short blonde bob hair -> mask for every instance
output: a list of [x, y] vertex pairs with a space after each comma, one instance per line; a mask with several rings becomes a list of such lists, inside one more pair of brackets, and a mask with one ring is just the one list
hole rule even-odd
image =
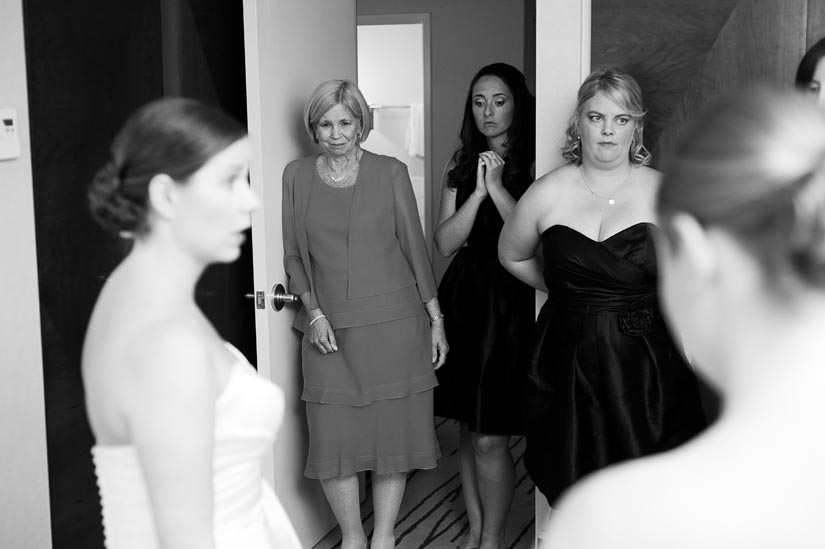
[[303, 110], [303, 121], [305, 129], [310, 139], [317, 143], [315, 127], [326, 112], [340, 104], [350, 112], [352, 116], [358, 120], [360, 125], [360, 137], [359, 142], [366, 140], [372, 128], [372, 120], [371, 111], [361, 92], [353, 82], [347, 79], [332, 79], [323, 82], [316, 87], [307, 100]]

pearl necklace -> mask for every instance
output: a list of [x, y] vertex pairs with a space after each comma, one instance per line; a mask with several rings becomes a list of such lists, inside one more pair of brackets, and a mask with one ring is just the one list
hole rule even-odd
[[[595, 192], [587, 180], [582, 167], [580, 166], [578, 170], [583, 183], [590, 194], [596, 197], [607, 201], [610, 206], [614, 205], [616, 201], [612, 196], [604, 196]], [[629, 180], [632, 169], [632, 167], [628, 167], [628, 171], [623, 181], [616, 187], [612, 191], [611, 195], [615, 196], [619, 189]]]

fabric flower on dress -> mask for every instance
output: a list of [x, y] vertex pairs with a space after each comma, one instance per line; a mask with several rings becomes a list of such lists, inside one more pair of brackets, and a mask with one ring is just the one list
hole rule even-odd
[[653, 307], [649, 303], [642, 301], [636, 301], [626, 306], [618, 315], [619, 327], [622, 332], [629, 336], [640, 336], [646, 334], [653, 321], [654, 315]]

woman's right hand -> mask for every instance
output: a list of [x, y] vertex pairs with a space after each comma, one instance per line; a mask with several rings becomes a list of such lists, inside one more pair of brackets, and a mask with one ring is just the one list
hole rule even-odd
[[479, 157], [477, 166], [476, 183], [473, 193], [480, 198], [485, 198], [488, 194], [488, 190], [486, 186], [485, 179], [485, 171], [486, 169], [484, 160], [480, 155]]
[[317, 318], [317, 320], [313, 320], [310, 326], [309, 337], [310, 343], [318, 349], [323, 355], [337, 351], [337, 344], [332, 326], [326, 317], [319, 318], [320, 315], [316, 315], [312, 318]]

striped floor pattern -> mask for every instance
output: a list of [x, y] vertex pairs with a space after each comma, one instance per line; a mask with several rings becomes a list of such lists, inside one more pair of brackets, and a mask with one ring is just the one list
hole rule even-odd
[[[401, 549], [453, 549], [459, 546], [467, 530], [467, 524], [458, 472], [458, 422], [437, 418], [437, 433], [443, 455], [436, 470], [414, 471], [409, 477], [404, 500], [395, 529], [397, 547]], [[511, 451], [516, 462], [516, 490], [512, 510], [507, 524], [506, 541], [508, 549], [532, 549], [534, 545], [534, 487], [523, 466], [523, 460], [525, 445], [523, 437], [512, 437], [511, 442]], [[335, 549], [341, 546], [340, 533], [336, 527], [313, 549]], [[362, 515], [367, 535], [371, 534], [373, 524], [370, 497], [362, 503]], [[370, 492], [368, 485], [366, 493]]]

